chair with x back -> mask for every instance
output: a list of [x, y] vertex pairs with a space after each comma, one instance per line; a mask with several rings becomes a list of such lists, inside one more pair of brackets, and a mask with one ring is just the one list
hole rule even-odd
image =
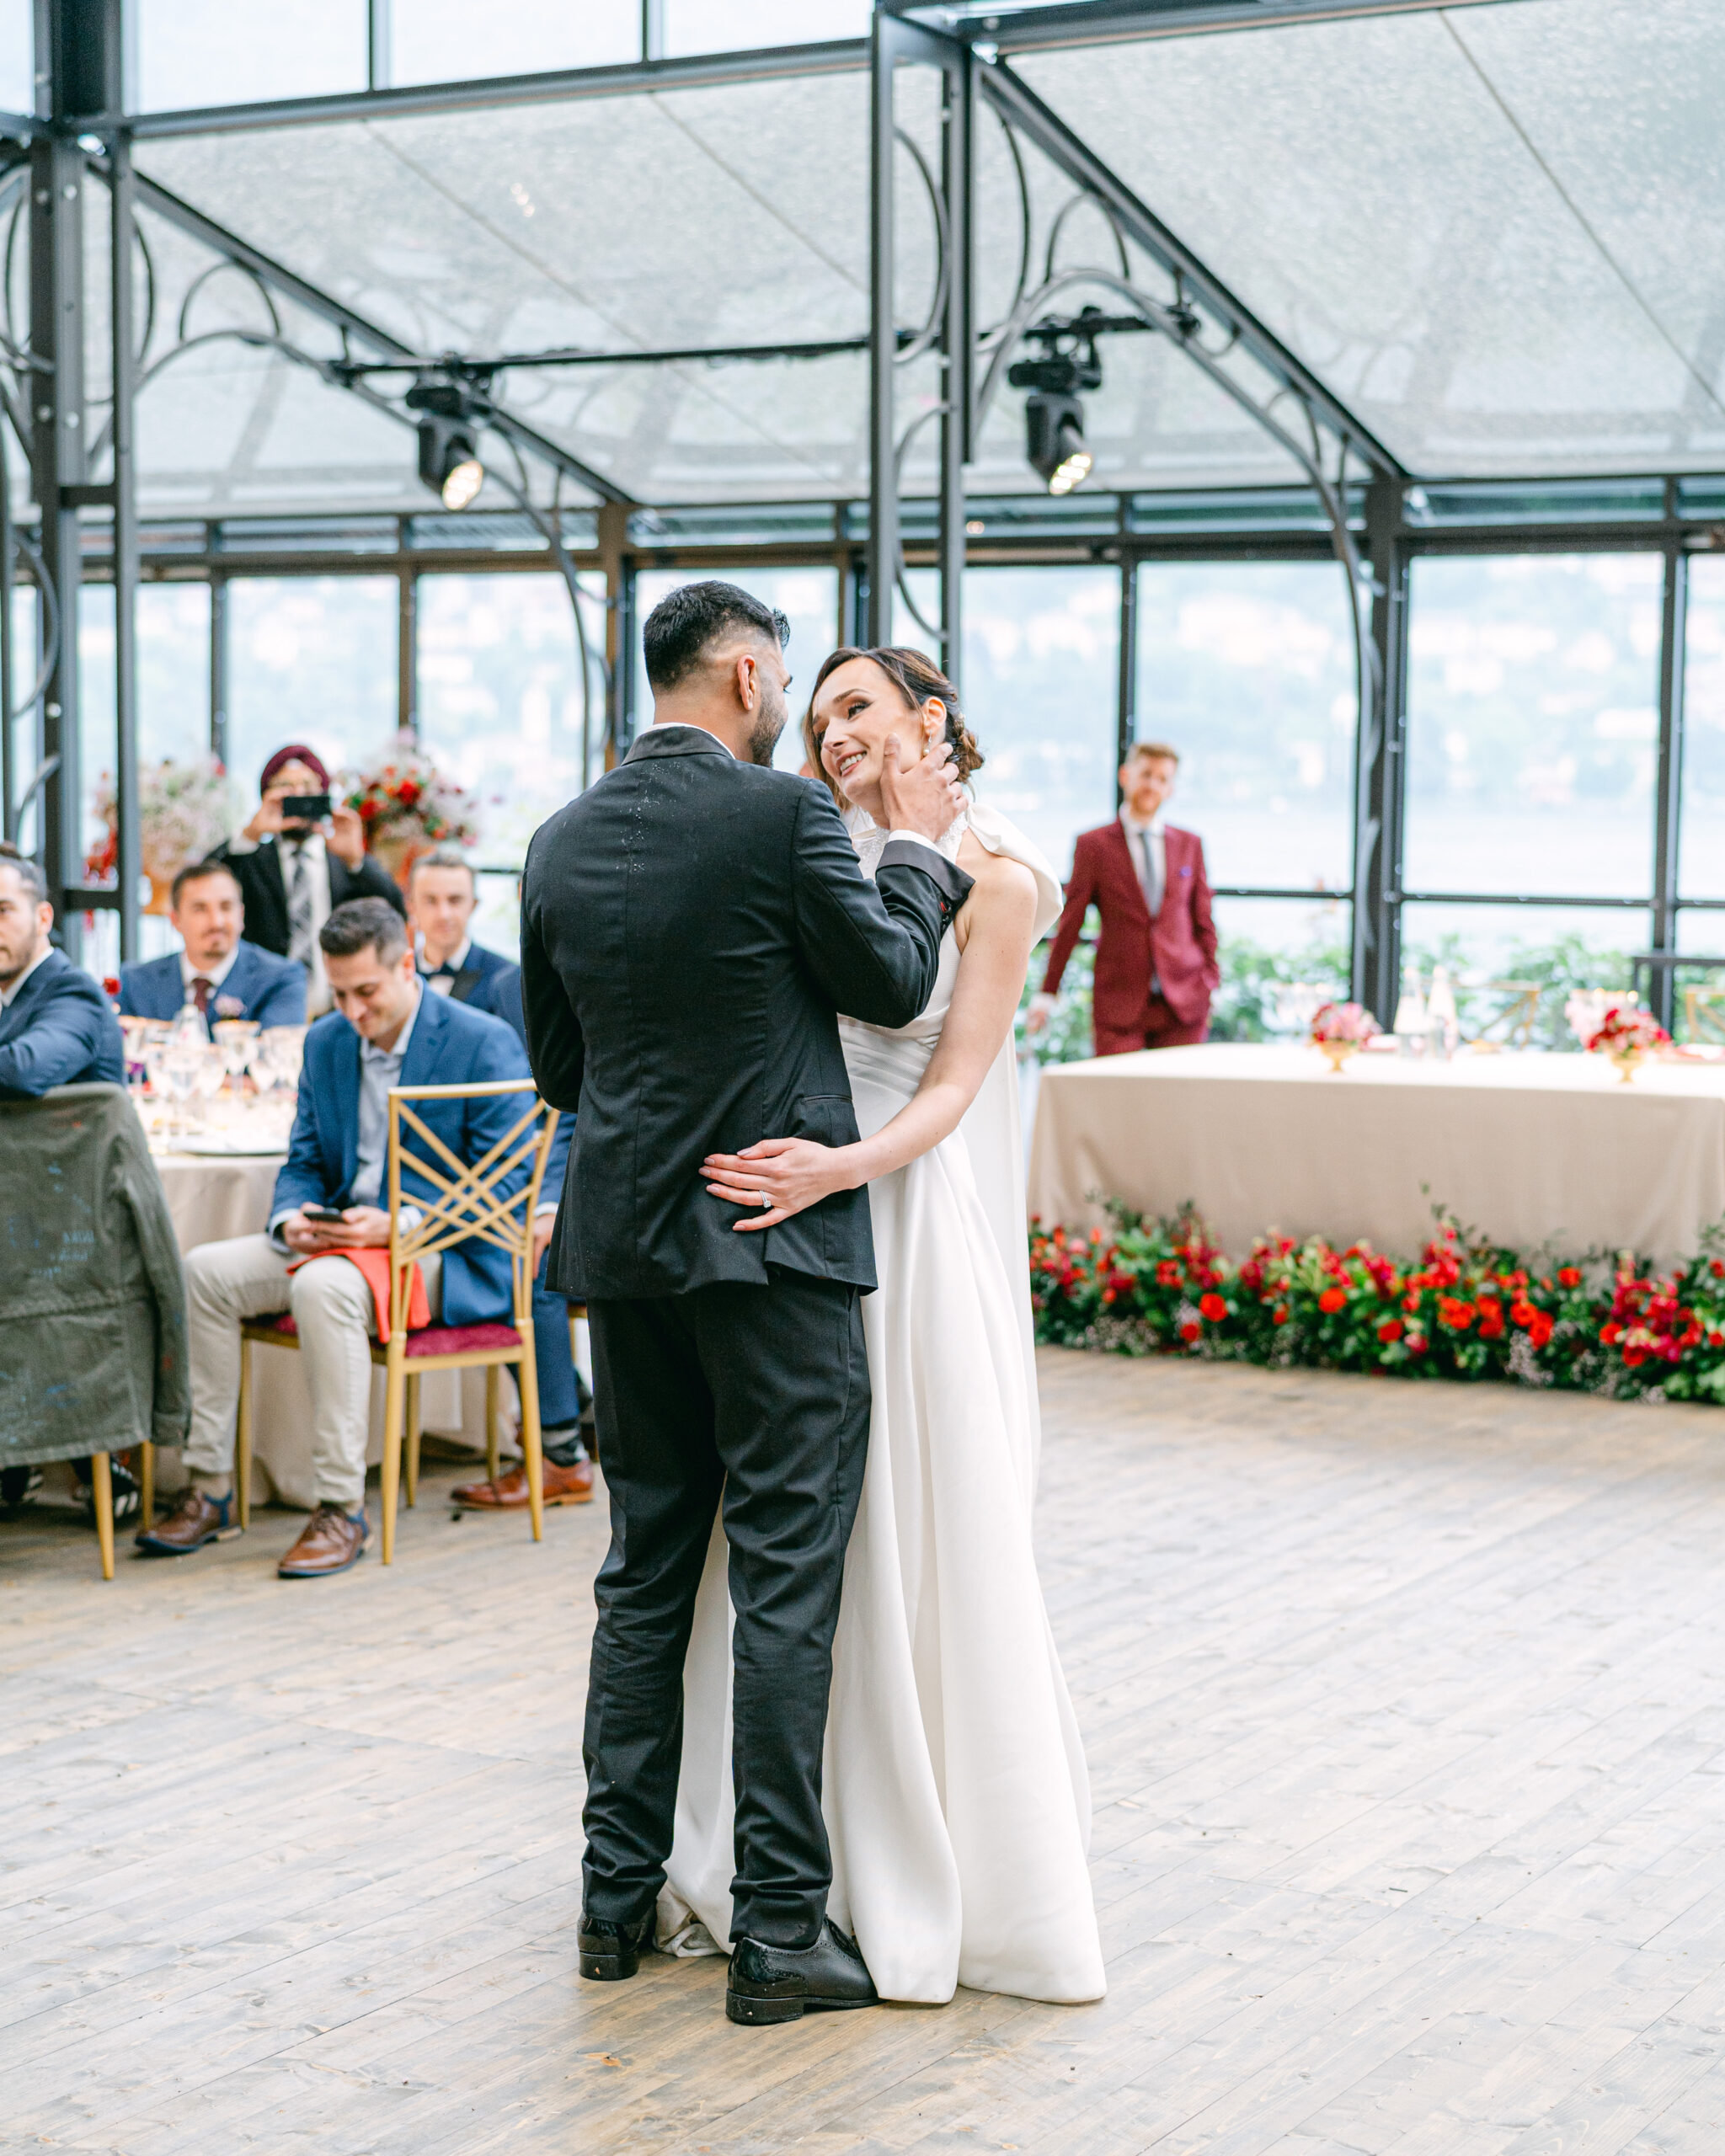
[[[371, 1342], [371, 1359], [386, 1372], [381, 1556], [391, 1562], [405, 1435], [409, 1505], [417, 1496], [419, 1433], [419, 1380], [426, 1371], [483, 1368], [487, 1373], [487, 1434], [492, 1474], [496, 1476], [496, 1377], [505, 1365], [516, 1369], [533, 1540], [542, 1534], [542, 1470], [531, 1301], [534, 1213], [557, 1125], [557, 1113], [537, 1098], [531, 1079], [396, 1088], [389, 1091], [387, 1184], [390, 1221], [388, 1340]], [[414, 1268], [418, 1262], [474, 1239], [506, 1251], [511, 1263], [512, 1321], [408, 1330]], [[477, 1097], [513, 1092], [524, 1096], [524, 1113], [506, 1134], [471, 1167], [461, 1161], [414, 1111], [415, 1101]], [[240, 1521], [248, 1524], [253, 1403], [250, 1350], [257, 1343], [297, 1348], [297, 1331], [291, 1314], [243, 1325], [237, 1463]], [[406, 1167], [424, 1186], [409, 1203], [419, 1214], [411, 1226], [403, 1223], [402, 1176]], [[526, 1179], [507, 1193], [504, 1187], [522, 1170]]]

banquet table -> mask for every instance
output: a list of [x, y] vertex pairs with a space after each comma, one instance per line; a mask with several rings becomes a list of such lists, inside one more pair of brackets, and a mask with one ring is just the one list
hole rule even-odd
[[[260, 1232], [267, 1226], [270, 1203], [284, 1154], [194, 1155], [171, 1150], [171, 1142], [152, 1146], [182, 1254], [205, 1242]], [[254, 1348], [253, 1369], [257, 1387], [254, 1428], [254, 1501], [262, 1502], [273, 1495], [287, 1504], [308, 1508], [316, 1502], [312, 1482], [311, 1406], [301, 1355], [291, 1351]], [[479, 1451], [484, 1447], [483, 1371], [428, 1371], [420, 1379], [422, 1428]], [[373, 1369], [368, 1461], [376, 1465], [382, 1455], [383, 1372]], [[499, 1430], [505, 1448], [511, 1444], [517, 1423], [514, 1384], [505, 1381], [499, 1389]], [[158, 1484], [169, 1495], [184, 1484], [179, 1454], [165, 1449], [159, 1455]]]
[[1299, 1046], [1215, 1043], [1050, 1066], [1042, 1073], [1029, 1171], [1029, 1209], [1046, 1223], [1090, 1227], [1105, 1220], [1102, 1194], [1159, 1215], [1193, 1200], [1225, 1250], [1239, 1257], [1268, 1229], [1414, 1255], [1431, 1232], [1434, 1202], [1493, 1240], [1519, 1249], [1637, 1249], [1665, 1265], [1695, 1254], [1701, 1230], [1725, 1215], [1725, 1065], [1650, 1061], [1626, 1084], [1602, 1058], [1576, 1054], [1464, 1054], [1448, 1062], [1360, 1052], [1334, 1075], [1318, 1049]]

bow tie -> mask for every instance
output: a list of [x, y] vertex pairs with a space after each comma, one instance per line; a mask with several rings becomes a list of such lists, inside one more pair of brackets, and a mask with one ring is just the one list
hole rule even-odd
[[446, 961], [435, 967], [426, 969], [427, 979], [456, 978], [458, 969]]

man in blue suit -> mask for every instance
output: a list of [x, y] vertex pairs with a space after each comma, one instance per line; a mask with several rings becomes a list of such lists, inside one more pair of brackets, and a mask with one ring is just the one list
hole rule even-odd
[[0, 1099], [36, 1098], [55, 1086], [92, 1081], [124, 1085], [125, 1070], [121, 1030], [98, 984], [53, 947], [49, 939], [54, 917], [42, 870], [8, 842], [0, 846]]
[[[278, 1570], [284, 1578], [322, 1577], [346, 1569], [362, 1556], [369, 1532], [364, 1502], [371, 1382], [368, 1339], [377, 1329], [371, 1291], [356, 1264], [331, 1253], [344, 1246], [383, 1248], [390, 1237], [385, 1179], [388, 1091], [393, 1086], [462, 1085], [529, 1075], [521, 1045], [501, 1022], [428, 993], [417, 972], [403, 921], [386, 900], [367, 897], [334, 908], [318, 936], [335, 1010], [309, 1031], [288, 1158], [277, 1179], [269, 1233], [200, 1246], [186, 1260], [193, 1415], [184, 1456], [192, 1484], [175, 1513], [137, 1538], [148, 1553], [181, 1556], [232, 1532], [230, 1518], [241, 1321], [288, 1308], [296, 1320], [312, 1403], [315, 1511]], [[512, 1299], [508, 1253], [489, 1241], [471, 1238], [420, 1262], [433, 1313], [451, 1327], [509, 1320]], [[530, 1097], [511, 1093], [417, 1103], [416, 1113], [459, 1161], [475, 1165], [519, 1123]], [[408, 1198], [432, 1194], [423, 1178], [404, 1167], [403, 1187]], [[523, 1168], [497, 1186], [504, 1197], [521, 1187]], [[321, 1209], [339, 1209], [339, 1219], [318, 1218]]]
[[189, 1001], [195, 1003], [209, 1027], [227, 1018], [256, 1021], [261, 1027], [302, 1024], [306, 1017], [307, 985], [304, 967], [243, 940], [243, 901], [238, 881], [224, 862], [211, 860], [183, 867], [174, 879], [169, 920], [184, 947], [180, 953], [121, 966], [120, 1008], [122, 1016], [172, 1021]]

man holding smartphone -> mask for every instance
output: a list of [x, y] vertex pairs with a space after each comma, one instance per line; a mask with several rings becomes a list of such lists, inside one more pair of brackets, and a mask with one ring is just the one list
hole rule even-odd
[[211, 857], [226, 862], [241, 888], [248, 940], [277, 955], [295, 959], [305, 967], [307, 980], [307, 1016], [315, 1018], [331, 1008], [331, 995], [318, 943], [318, 933], [335, 907], [358, 898], [382, 898], [405, 915], [404, 901], [393, 880], [365, 851], [363, 824], [356, 814], [331, 799], [328, 770], [315, 751], [302, 743], [279, 748], [262, 768], [259, 806], [239, 835], [224, 845]]

